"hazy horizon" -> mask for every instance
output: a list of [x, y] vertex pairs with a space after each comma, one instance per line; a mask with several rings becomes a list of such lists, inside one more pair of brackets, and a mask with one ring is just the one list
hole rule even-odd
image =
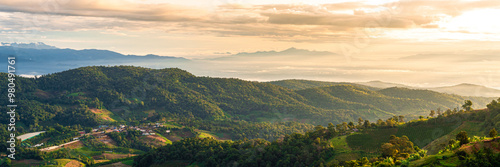
[[[137, 63], [133, 65], [155, 68], [178, 67], [199, 76], [232, 77], [255, 81], [267, 81], [287, 79], [299, 79], [340, 82], [364, 82], [376, 80], [422, 87], [450, 86], [465, 83], [475, 84], [500, 89], [500, 46], [500, 23], [491, 19], [500, 14], [500, 1], [482, 0], [441, 1], [419, 0], [389, 0], [385, 1], [345, 0], [332, 2], [320, 1], [281, 0], [270, 2], [263, 1], [221, 0], [198, 1], [194, 0], [176, 1], [146, 0], [80, 0], [36, 1], [0, 1], [0, 32], [1, 42], [18, 43], [42, 42], [59, 48], [108, 50], [127, 55], [153, 55], [183, 57], [193, 61], [186, 63]], [[84, 62], [70, 62], [76, 64]]]

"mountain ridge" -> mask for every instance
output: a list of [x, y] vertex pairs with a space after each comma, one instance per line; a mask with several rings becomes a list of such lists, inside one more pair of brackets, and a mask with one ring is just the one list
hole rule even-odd
[[345, 84], [352, 85], [365, 88], [371, 90], [378, 90], [390, 88], [394, 87], [403, 88], [413, 89], [418, 90], [429, 90], [441, 93], [454, 94], [462, 96], [469, 96], [492, 97], [500, 97], [500, 90], [493, 88], [486, 87], [486, 86], [468, 83], [463, 83], [455, 85], [450, 86], [438, 87], [418, 87], [405, 85], [403, 84], [387, 82], [379, 81], [378, 80], [365, 82], [335, 82], [321, 81], [298, 79], [284, 79], [286, 80], [269, 81], [268, 83], [274, 84], [286, 87], [293, 90], [298, 90], [310, 88], [328, 86], [332, 85]]
[[[358, 86], [341, 84], [329, 86], [304, 89], [295, 91], [288, 88], [267, 83], [253, 82], [239, 79], [223, 78], [199, 77], [179, 68], [154, 69], [130, 66], [116, 66], [112, 67], [96, 66], [90, 66], [42, 76], [37, 78], [20, 78], [20, 93], [27, 99], [43, 104], [53, 100], [57, 102], [46, 105], [79, 104], [89, 106], [106, 108], [124, 120], [143, 118], [143, 109], [157, 110], [158, 114], [170, 114], [208, 119], [241, 119], [249, 121], [257, 121], [264, 118], [271, 121], [300, 120], [313, 124], [325, 124], [331, 122], [354, 121], [360, 117], [372, 121], [394, 115], [418, 115], [437, 108], [452, 108], [470, 98], [436, 93], [435, 98], [448, 99], [443, 101], [410, 97], [402, 97], [404, 93], [410, 95], [419, 91], [415, 90], [404, 90], [394, 89], [390, 95], [383, 90], [369, 90]], [[471, 98], [476, 104], [483, 105], [492, 100], [488, 98]], [[43, 109], [36, 112], [44, 113]]]

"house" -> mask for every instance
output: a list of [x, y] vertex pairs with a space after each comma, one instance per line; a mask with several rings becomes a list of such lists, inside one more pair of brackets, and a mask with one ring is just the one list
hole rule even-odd
[[150, 135], [150, 133], [143, 133], [142, 135], [146, 136]]
[[43, 145], [43, 143], [39, 143], [41, 144], [37, 144], [34, 146], [32, 147], [39, 147]]
[[79, 139], [80, 138], [76, 137], [72, 139], [74, 140], [74, 141]]
[[150, 133], [150, 135], [155, 135], [155, 133]]
[[166, 133], [170, 133], [172, 131], [170, 130], [166, 130]]
[[100, 125], [99, 128], [107, 128], [109, 126], [107, 125]]

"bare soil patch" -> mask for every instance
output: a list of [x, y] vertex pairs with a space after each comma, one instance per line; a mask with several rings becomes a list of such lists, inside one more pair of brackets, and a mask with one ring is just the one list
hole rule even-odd
[[98, 140], [105, 144], [109, 146], [114, 147], [116, 146], [116, 142], [109, 137], [110, 136], [104, 135], [104, 137], [102, 138], [98, 138]]
[[66, 148], [75, 149], [80, 148], [84, 146], [82, 142], [80, 141], [73, 143], [63, 146]]
[[161, 137], [157, 135], [150, 135], [146, 137], [150, 138], [154, 140], [157, 140], [163, 143], [164, 143], [167, 141]]
[[469, 154], [471, 154], [478, 151], [483, 148], [490, 148], [495, 153], [499, 153], [500, 151], [500, 144], [499, 142], [500, 138], [494, 138], [496, 139], [489, 140], [485, 140], [480, 142], [476, 142], [474, 143], [461, 146], [460, 150], [462, 150], [468, 153]]
[[166, 141], [160, 138], [162, 140], [158, 140], [157, 138], [150, 136], [144, 136], [142, 137], [141, 138], [141, 142], [147, 143], [155, 146], [162, 146], [166, 145], [165, 142]]
[[81, 163], [79, 161], [73, 160], [69, 162], [64, 166], [67, 167], [83, 167]]
[[173, 142], [182, 140], [179, 136], [171, 134], [169, 135], [165, 135], [165, 137]]
[[94, 159], [99, 160], [104, 160], [104, 156], [105, 158], [105, 160], [110, 160], [124, 158], [136, 156], [136, 154], [116, 154], [106, 153], [101, 154], [103, 155], [93, 156]]

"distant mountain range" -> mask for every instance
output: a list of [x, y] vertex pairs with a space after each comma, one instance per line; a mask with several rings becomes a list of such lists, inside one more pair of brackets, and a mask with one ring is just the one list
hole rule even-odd
[[500, 97], [500, 90], [479, 85], [465, 83], [453, 86], [439, 87], [414, 87], [402, 84], [393, 83], [380, 81], [358, 82], [354, 83], [344, 82], [335, 82], [317, 81], [294, 79], [285, 80], [273, 81], [269, 82], [269, 83], [285, 87], [294, 90], [298, 90], [311, 88], [328, 86], [345, 84], [346, 85], [351, 85], [364, 88], [370, 90], [377, 90], [396, 87], [399, 88], [404, 88], [420, 90], [429, 90], [442, 93], [453, 94], [463, 96], [471, 96], [494, 97]]
[[325, 51], [313, 51], [302, 49], [298, 49], [294, 47], [292, 47], [282, 51], [262, 51], [247, 53], [248, 52], [243, 52], [233, 55], [234, 56], [242, 56], [261, 55], [286, 55], [284, 56], [293, 55], [332, 55], [336, 54], [336, 53]]
[[474, 96], [495, 97], [500, 97], [500, 90], [479, 85], [463, 83], [458, 85], [442, 87], [433, 88], [429, 88], [427, 89], [431, 90], [444, 93], [455, 94], [465, 96]]
[[430, 90], [442, 93], [454, 94], [462, 96], [473, 96], [494, 97], [500, 97], [500, 90], [492, 88], [485, 87], [485, 86], [466, 83], [464, 83], [452, 86], [438, 87], [414, 87], [406, 85], [386, 82], [378, 81], [369, 81], [371, 82], [366, 82], [356, 83], [358, 84], [379, 88], [386, 88], [395, 87], [415, 89], [423, 89]]
[[292, 47], [285, 50], [279, 51], [268, 51], [246, 52], [242, 52], [232, 55], [221, 57], [215, 58], [212, 60], [229, 60], [240, 59], [253, 58], [251, 59], [260, 58], [257, 60], [264, 60], [269, 59], [280, 58], [284, 61], [302, 59], [306, 58], [309, 59], [316, 57], [323, 57], [328, 56], [337, 55], [336, 53], [325, 51], [313, 51], [304, 49], [300, 49]]
[[[22, 74], [40, 75], [57, 72], [80, 67], [95, 65], [130, 65], [143, 66], [147, 65], [153, 68], [177, 67], [182, 66], [184, 62], [189, 62], [189, 60], [184, 58], [153, 55], [140, 56], [136, 55], [125, 55], [115, 52], [107, 50], [87, 49], [82, 50], [66, 49], [61, 49], [41, 43], [20, 44], [16, 43], [1, 43], [0, 50], [0, 58], [5, 60], [10, 56], [15, 55], [16, 59], [17, 73]], [[0, 69], [7, 69], [5, 63], [0, 63]], [[6, 72], [5, 70], [1, 72]]]
[[[59, 48], [42, 43], [1, 43], [0, 44], [0, 59], [7, 59], [8, 56], [15, 55], [17, 62], [17, 74], [41, 75], [64, 71], [70, 69], [87, 66], [102, 65], [102, 66], [127, 65], [139, 66], [158, 69], [175, 67], [189, 70], [198, 75], [219, 76], [224, 76], [224, 71], [233, 71], [234, 67], [243, 68], [238, 72], [247, 73], [255, 73], [255, 68], [260, 69], [271, 69], [276, 68], [276, 64], [268, 64], [267, 62], [278, 60], [283, 63], [292, 63], [296, 62], [311, 63], [315, 63], [311, 60], [330, 61], [335, 61], [334, 59], [343, 58], [335, 53], [326, 51], [316, 51], [294, 48], [295, 47], [280, 51], [261, 51], [249, 53], [245, 52], [209, 60], [191, 60], [180, 57], [161, 56], [149, 54], [144, 56], [134, 55], [125, 55], [115, 52], [107, 50], [87, 49], [82, 50], [66, 49]], [[370, 90], [376, 90], [394, 87], [432, 90], [437, 92], [453, 94], [464, 96], [500, 97], [500, 90], [472, 84], [463, 84], [452, 86], [423, 88], [388, 82], [376, 81], [352, 83], [344, 82], [328, 82], [305, 80], [282, 80], [272, 82], [271, 83], [289, 88], [294, 90], [343, 84], [351, 85]], [[0, 63], [1, 72], [6, 72], [7, 63]], [[290, 68], [288, 65], [284, 65], [279, 68]]]
[[17, 49], [19, 48], [28, 49], [58, 49], [58, 48], [54, 46], [46, 45], [46, 44], [42, 42], [30, 43], [8, 43], [2, 42], [1, 41], [0, 46], [10, 46]]
[[412, 87], [405, 85], [401, 84], [393, 83], [378, 81], [371, 81], [367, 82], [358, 82], [357, 84], [369, 86], [379, 88], [383, 88], [381, 89], [385, 88], [396, 87], [408, 88], [412, 88]]

